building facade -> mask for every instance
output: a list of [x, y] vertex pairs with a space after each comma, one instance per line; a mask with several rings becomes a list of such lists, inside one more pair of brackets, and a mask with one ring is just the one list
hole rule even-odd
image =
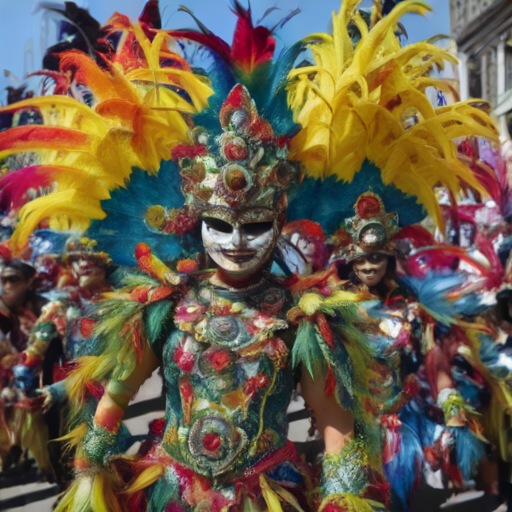
[[491, 105], [492, 113], [497, 119], [501, 134], [505, 139], [510, 137], [508, 126], [512, 112], [512, 0], [450, 0], [450, 12], [451, 34], [458, 46], [460, 63], [459, 72], [461, 101], [472, 97], [486, 99]]

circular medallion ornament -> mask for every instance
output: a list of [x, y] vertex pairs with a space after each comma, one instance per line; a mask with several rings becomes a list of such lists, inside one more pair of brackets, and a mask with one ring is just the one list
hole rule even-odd
[[233, 367], [236, 361], [237, 357], [235, 353], [218, 346], [212, 346], [202, 353], [199, 359], [199, 369], [204, 378], [214, 375], [218, 378], [220, 373], [224, 379], [233, 380], [227, 377], [232, 376]]
[[224, 187], [226, 188], [228, 192], [235, 193], [244, 192], [250, 189], [252, 186], [253, 181], [251, 176], [247, 170], [237, 164], [228, 164], [224, 169], [222, 175]]
[[146, 213], [145, 219], [148, 225], [153, 228], [158, 229], [162, 228], [165, 224], [166, 211], [164, 207], [160, 205], [154, 205], [149, 207]]
[[251, 341], [252, 338], [243, 322], [237, 316], [220, 316], [209, 319], [205, 333], [205, 340], [214, 345], [225, 346], [230, 348], [239, 347]]
[[232, 342], [236, 340], [240, 332], [240, 326], [235, 317], [229, 316], [213, 317], [208, 324], [208, 334], [211, 341], [217, 341]]
[[358, 241], [358, 245], [365, 249], [370, 250], [374, 250], [384, 245], [387, 241], [387, 232], [385, 227], [382, 223], [378, 222], [370, 222], [363, 226], [359, 232]]
[[228, 136], [223, 139], [221, 145], [221, 153], [227, 161], [240, 161], [245, 160], [249, 158], [249, 149], [245, 141], [242, 137], [232, 136]]
[[259, 297], [258, 302], [260, 307], [264, 312], [272, 314], [277, 314], [281, 309], [284, 304], [286, 299], [286, 295], [284, 289], [276, 287], [272, 287], [268, 289]]
[[232, 112], [231, 117], [229, 121], [229, 126], [233, 131], [242, 132], [249, 126], [252, 120], [249, 112], [245, 110], [241, 109], [237, 109]]
[[196, 420], [190, 430], [188, 437], [188, 446], [191, 454], [195, 460], [195, 464], [199, 471], [217, 475], [229, 470], [232, 464], [247, 444], [247, 436], [243, 430], [234, 426], [232, 422], [223, 417], [215, 416], [206, 416]]

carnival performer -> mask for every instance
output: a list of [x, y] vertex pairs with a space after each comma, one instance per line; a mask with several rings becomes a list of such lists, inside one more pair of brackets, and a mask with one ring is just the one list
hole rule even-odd
[[[42, 435], [45, 436], [46, 429], [40, 413], [30, 410], [29, 404], [24, 401], [27, 389], [38, 385], [36, 375], [19, 366], [22, 351], [25, 349], [30, 332], [47, 300], [35, 292], [37, 272], [28, 259], [12, 258], [8, 251], [4, 251], [4, 265], [1, 272], [2, 292], [0, 303], [0, 328], [8, 337], [5, 342], [12, 348], [2, 357], [2, 369], [4, 384], [1, 394], [1, 448], [3, 477], [7, 475], [6, 471], [10, 470], [14, 475], [26, 470], [27, 462], [22, 456], [25, 450], [30, 450], [42, 472], [48, 475], [52, 474], [48, 458], [44, 455], [46, 444], [45, 440], [42, 447], [35, 441], [31, 427], [41, 426]], [[11, 386], [15, 380], [19, 385]]]
[[[54, 475], [62, 487], [69, 478], [69, 472], [63, 459], [63, 442], [55, 441], [64, 434], [63, 428], [66, 400], [64, 380], [73, 368], [71, 360], [85, 353], [82, 330], [87, 327], [87, 321], [82, 318], [84, 310], [95, 295], [110, 290], [110, 286], [105, 281], [105, 271], [110, 261], [106, 254], [94, 251], [94, 242], [85, 238], [73, 236], [66, 242], [58, 275], [55, 280], [57, 285], [50, 291], [50, 295], [59, 297], [51, 300], [43, 307], [40, 315], [30, 332], [26, 349], [22, 353], [18, 364], [14, 369], [16, 376], [33, 375], [31, 382], [26, 382], [23, 388], [24, 398], [31, 398], [35, 407], [42, 407], [47, 430], [42, 428], [43, 437], [38, 440], [38, 431], [33, 432], [33, 438], [43, 451], [48, 451]], [[19, 376], [12, 381], [14, 385], [19, 384]], [[36, 395], [44, 397], [43, 403]]]
[[[360, 511], [385, 510], [389, 502], [389, 487], [382, 470], [378, 401], [368, 383], [375, 376], [375, 353], [363, 334], [352, 326], [360, 295], [343, 289], [343, 283], [330, 268], [310, 280], [278, 281], [271, 272], [274, 250], [285, 219], [316, 221], [329, 236], [335, 231], [369, 183], [410, 207], [409, 219], [427, 211], [441, 224], [440, 211], [432, 189], [439, 181], [455, 194], [463, 181], [479, 187], [471, 172], [459, 162], [451, 138], [477, 133], [492, 138], [496, 131], [486, 114], [466, 103], [434, 110], [423, 92], [428, 85], [445, 86], [425, 76], [430, 66], [450, 57], [428, 42], [402, 49], [393, 29], [404, 12], [425, 12], [423, 1], [404, 1], [383, 19], [377, 2], [373, 15], [365, 21], [357, 9], [359, 1], [344, 2], [333, 18], [334, 36], [319, 33], [295, 44], [274, 63], [275, 40], [270, 30], [252, 25], [251, 12], [234, 2], [238, 21], [231, 47], [200, 24], [201, 31], [165, 31], [115, 15], [106, 25], [109, 34], [122, 33], [117, 47], [98, 64], [84, 53], [61, 54], [60, 69], [92, 92], [93, 109], [71, 97], [45, 96], [7, 107], [6, 111], [37, 106], [46, 124], [17, 127], [0, 134], [0, 157], [25, 151], [38, 152], [40, 165], [14, 172], [10, 179], [53, 186], [53, 191], [24, 205], [11, 244], [17, 249], [42, 221], [54, 229], [86, 229], [113, 257], [136, 258], [140, 271], [123, 271], [119, 290], [105, 295], [91, 314], [96, 326], [90, 337], [91, 354], [77, 361], [78, 368], [68, 379], [70, 400], [80, 409], [86, 384], [109, 382], [94, 415], [68, 436], [77, 446], [77, 479], [58, 505], [58, 510], [233, 510], [278, 512], [282, 510]], [[165, 426], [146, 455], [135, 459], [123, 456], [117, 437], [125, 408], [142, 383], [160, 365], [163, 369], [167, 395]], [[326, 447], [318, 489], [287, 439], [286, 412], [295, 383], [293, 365], [300, 375], [302, 392], [313, 411]], [[198, 45], [213, 58], [212, 68], [194, 75], [196, 51], [186, 59], [168, 49], [175, 39], [184, 47]], [[294, 67], [304, 52], [315, 59], [310, 65]]]

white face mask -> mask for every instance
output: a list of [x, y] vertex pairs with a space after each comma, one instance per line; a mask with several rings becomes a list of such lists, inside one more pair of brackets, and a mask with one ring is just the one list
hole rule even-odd
[[238, 219], [222, 220], [215, 217], [207, 217], [202, 220], [202, 235], [203, 243], [208, 254], [217, 265], [227, 272], [237, 276], [250, 276], [264, 267], [272, 256], [276, 244], [278, 232], [275, 220], [268, 220], [256, 222], [250, 222], [242, 217]]

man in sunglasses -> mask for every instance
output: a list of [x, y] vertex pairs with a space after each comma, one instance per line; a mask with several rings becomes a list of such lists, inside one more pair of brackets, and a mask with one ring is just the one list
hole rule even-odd
[[5, 334], [10, 333], [10, 342], [18, 351], [22, 351], [25, 347], [28, 334], [41, 312], [41, 308], [46, 303], [45, 299], [35, 293], [34, 288], [36, 277], [36, 271], [34, 267], [18, 259], [14, 259], [3, 266], [0, 275], [1, 289], [0, 300], [0, 330]]
[[[13, 259], [4, 264], [0, 272], [1, 291], [0, 296], [0, 329], [8, 338], [12, 347], [20, 355], [26, 347], [29, 333], [37, 320], [46, 301], [43, 297], [36, 294], [35, 289], [37, 277], [35, 267], [19, 259]], [[22, 432], [20, 427], [26, 420], [26, 415], [30, 413], [24, 409], [10, 407], [26, 394], [26, 389], [36, 386], [39, 379], [34, 372], [26, 372], [21, 375], [16, 375], [16, 370], [24, 367], [11, 365], [19, 359], [13, 352], [8, 369], [4, 364], [4, 375], [10, 375], [9, 380], [15, 378], [17, 385], [15, 389], [10, 386], [3, 389], [0, 398], [3, 408], [4, 429], [7, 437], [0, 447], [0, 453], [3, 464], [3, 476], [15, 475], [26, 471], [25, 464], [21, 457], [23, 450]], [[0, 364], [6, 363], [4, 358]], [[8, 474], [7, 469], [13, 470]]]

